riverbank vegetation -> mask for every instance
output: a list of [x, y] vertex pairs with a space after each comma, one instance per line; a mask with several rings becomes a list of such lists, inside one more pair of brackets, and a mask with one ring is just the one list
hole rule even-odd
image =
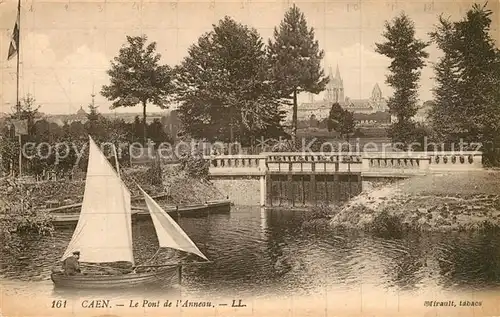
[[[142, 121], [137, 116], [134, 122], [128, 123], [119, 119], [109, 120], [97, 111], [97, 107], [92, 104], [88, 106], [88, 112], [81, 121], [65, 122], [62, 126], [39, 117], [39, 106], [35, 106], [36, 101], [30, 95], [21, 102], [16, 112], [11, 114], [9, 119], [14, 120], [18, 118], [26, 121], [26, 134], [21, 136], [25, 152], [22, 158], [23, 176], [43, 177], [49, 173], [54, 173], [59, 178], [67, 177], [73, 174], [77, 170], [82, 171], [86, 170], [88, 151], [88, 136], [90, 135], [99, 146], [105, 143], [114, 145], [117, 149], [118, 159], [121, 166], [130, 166], [130, 146], [133, 154], [135, 147], [142, 143], [145, 133]], [[0, 166], [0, 172], [11, 175], [18, 175], [19, 141], [14, 125], [4, 125], [0, 133], [0, 154], [2, 158]], [[147, 133], [150, 140], [155, 143], [155, 149], [162, 142], [171, 142], [172, 138], [159, 120], [155, 120], [146, 125]], [[106, 157], [112, 157], [114, 153], [110, 145], [102, 148]], [[27, 142], [33, 144], [27, 146]], [[114, 163], [114, 158], [110, 161]]]
[[[171, 204], [192, 204], [203, 203], [209, 200], [225, 199], [205, 178], [195, 178], [187, 171], [176, 165], [168, 165], [161, 167], [143, 167], [125, 168], [120, 172], [125, 183], [131, 192], [132, 197], [140, 197], [141, 193], [136, 185], [139, 185], [151, 195], [167, 194], [164, 200]], [[4, 201], [12, 203], [29, 199], [34, 209], [44, 209], [50, 205], [70, 205], [80, 203], [83, 198], [85, 183], [85, 179], [77, 180], [63, 179], [55, 181], [36, 181], [29, 180], [21, 181], [15, 178], [8, 177], [0, 179], [0, 190], [6, 194], [1, 197]]]
[[0, 198], [0, 241], [1, 247], [7, 250], [11, 249], [16, 250], [23, 244], [19, 244], [19, 239], [12, 239], [12, 235], [21, 236], [27, 236], [51, 235], [54, 229], [51, 222], [51, 217], [47, 212], [38, 210], [34, 204], [37, 193], [29, 188], [26, 188], [22, 183], [15, 179], [0, 178], [0, 191], [4, 194]]
[[[6, 248], [16, 248], [18, 239], [12, 239], [12, 235], [21, 236], [51, 235], [54, 229], [52, 225], [52, 214], [46, 207], [64, 206], [82, 203], [85, 186], [85, 181], [64, 179], [56, 181], [44, 181], [34, 182], [30, 180], [10, 177], [0, 178], [0, 191], [4, 193], [0, 199], [0, 240]], [[180, 166], [173, 166], [155, 167], [148, 167], [126, 168], [122, 170], [122, 178], [131, 192], [132, 197], [143, 197], [136, 184], [139, 185], [152, 196], [165, 194], [165, 196], [158, 199], [159, 203], [177, 205], [202, 204], [208, 201], [225, 199], [226, 197], [221, 193], [206, 179], [199, 177], [195, 178]], [[135, 206], [145, 206], [143, 202], [139, 201], [131, 203]], [[68, 209], [73, 212], [78, 208]]]
[[434, 175], [413, 178], [365, 191], [341, 208], [330, 212], [330, 224], [334, 229], [357, 230], [369, 232], [383, 236], [396, 237], [410, 231], [436, 231], [440, 232], [461, 231], [471, 231], [500, 229], [500, 171], [477, 171], [475, 172]]
[[332, 207], [325, 205], [320, 205], [312, 208], [310, 211], [304, 212], [302, 222], [301, 229], [308, 232], [315, 231], [321, 231], [329, 229], [329, 219], [332, 214]]

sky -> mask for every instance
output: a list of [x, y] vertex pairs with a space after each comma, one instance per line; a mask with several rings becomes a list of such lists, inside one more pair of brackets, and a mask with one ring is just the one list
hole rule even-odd
[[[309, 27], [314, 27], [316, 38], [326, 54], [322, 64], [327, 74], [329, 66], [334, 70], [338, 64], [344, 83], [345, 96], [355, 99], [368, 98], [374, 85], [378, 82], [384, 96], [390, 96], [391, 90], [384, 82], [390, 60], [375, 52], [375, 43], [383, 41], [382, 33], [385, 21], [390, 20], [403, 11], [413, 19], [417, 32], [417, 37], [423, 40], [429, 40], [428, 33], [433, 30], [439, 15], [443, 14], [455, 20], [460, 19], [471, 6], [473, 2], [462, 0], [451, 1], [427, 0], [402, 1], [398, 0], [374, 0], [278, 1], [266, 0], [212, 1], [208, 0], [186, 1], [149, 1], [85, 0], [71, 1], [49, 0], [21, 0], [21, 37], [20, 96], [32, 95], [41, 107], [40, 111], [53, 114], [74, 113], [82, 106], [86, 109], [91, 100], [92, 91], [96, 94], [95, 101], [101, 112], [110, 112], [109, 107], [111, 103], [99, 94], [101, 87], [110, 81], [106, 73], [111, 61], [125, 42], [125, 36], [146, 34], [151, 41], [155, 41], [163, 62], [173, 66], [180, 63], [187, 54], [187, 50], [202, 34], [211, 30], [213, 25], [226, 15], [257, 29], [265, 41], [271, 37], [275, 26], [279, 25], [287, 9], [295, 3], [304, 13]], [[0, 112], [10, 112], [16, 98], [16, 57], [7, 62], [7, 53], [16, 16], [17, 0], [0, 0]], [[441, 54], [435, 47], [431, 46], [426, 49], [430, 55], [427, 66], [422, 70], [419, 95], [421, 102], [432, 98], [433, 77], [432, 64]], [[499, 16], [500, 0], [490, 0], [489, 6], [494, 12], [493, 32], [496, 39], [500, 40]], [[139, 107], [119, 109], [115, 112], [140, 112]], [[299, 101], [308, 102], [308, 94], [301, 94]], [[148, 112], [160, 111], [158, 107], [148, 106]], [[322, 99], [322, 93], [314, 98]]]

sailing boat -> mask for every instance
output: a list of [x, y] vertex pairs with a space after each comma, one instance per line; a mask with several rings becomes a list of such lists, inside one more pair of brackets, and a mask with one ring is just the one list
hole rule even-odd
[[[117, 275], [84, 274], [72, 275], [66, 275], [62, 272], [52, 272], [51, 278], [55, 286], [78, 288], [105, 288], [139, 286], [168, 279], [172, 280], [178, 273], [180, 278], [181, 263], [149, 266], [145, 265], [135, 266], [133, 251], [133, 243], [131, 217], [131, 194], [119, 175], [114, 169], [89, 135], [89, 158], [84, 195], [79, 220], [68, 246], [61, 259], [62, 262], [76, 251], [80, 252], [80, 262], [83, 266], [87, 263], [92, 266], [96, 264], [120, 262], [130, 263], [133, 269], [128, 273]], [[202, 263], [209, 263], [207, 258], [182, 229], [146, 192], [139, 187], [143, 195], [152, 219], [159, 243], [159, 248], [171, 248], [197, 255], [207, 261]], [[154, 270], [149, 272], [137, 272], [139, 268], [148, 268]]]

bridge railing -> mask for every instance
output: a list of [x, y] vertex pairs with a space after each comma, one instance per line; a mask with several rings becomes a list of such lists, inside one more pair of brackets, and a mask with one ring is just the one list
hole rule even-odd
[[430, 161], [429, 169], [437, 171], [444, 170], [467, 170], [482, 169], [482, 154], [479, 152], [467, 152], [444, 152], [432, 153], [429, 155]]
[[442, 152], [392, 152], [388, 153], [376, 152], [368, 152], [363, 154], [363, 166], [362, 171], [366, 173], [382, 173], [384, 172], [400, 174], [423, 174], [432, 172], [470, 170], [482, 169], [482, 154], [479, 152]]
[[482, 168], [482, 157], [481, 152], [367, 152], [352, 155], [344, 154], [302, 153], [288, 152], [274, 152], [270, 153], [262, 153], [258, 155], [240, 155], [208, 156], [204, 157], [210, 161], [210, 175], [261, 175], [268, 171], [288, 171], [307, 172], [311, 171], [336, 172], [349, 171], [375, 175], [379, 174], [398, 175], [415, 175], [433, 172], [450, 171], [473, 170]]
[[361, 171], [361, 167], [362, 159], [360, 155], [343, 155], [314, 153], [307, 153], [282, 152], [278, 153], [262, 153], [266, 157], [266, 161], [269, 171], [289, 170], [292, 171], [312, 171], [312, 170], [325, 172], [332, 171]]
[[261, 155], [225, 155], [223, 156], [205, 156], [204, 158], [209, 161], [209, 170], [210, 174], [215, 175], [249, 175], [265, 173], [266, 169], [265, 163], [266, 157]]

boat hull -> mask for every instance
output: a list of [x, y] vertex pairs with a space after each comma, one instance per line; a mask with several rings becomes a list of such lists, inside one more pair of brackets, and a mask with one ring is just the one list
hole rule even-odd
[[133, 273], [118, 275], [79, 275], [67, 276], [59, 272], [51, 274], [51, 279], [56, 287], [65, 288], [92, 289], [103, 289], [120, 288], [139, 287], [158, 283], [162, 281], [166, 281], [171, 282], [178, 273], [178, 266], [171, 266], [158, 269], [153, 272]]

